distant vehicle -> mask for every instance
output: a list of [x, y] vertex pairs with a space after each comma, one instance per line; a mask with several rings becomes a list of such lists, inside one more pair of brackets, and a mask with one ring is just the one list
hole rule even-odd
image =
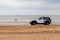
[[47, 25], [51, 24], [51, 20], [50, 17], [41, 17], [37, 20], [33, 20], [29, 23], [32, 25], [41, 24]]

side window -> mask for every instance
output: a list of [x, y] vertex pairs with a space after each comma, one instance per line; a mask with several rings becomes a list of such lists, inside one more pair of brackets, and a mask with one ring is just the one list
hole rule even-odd
[[43, 18], [41, 17], [38, 19], [41, 20]]
[[43, 17], [43, 19], [46, 19], [46, 17]]

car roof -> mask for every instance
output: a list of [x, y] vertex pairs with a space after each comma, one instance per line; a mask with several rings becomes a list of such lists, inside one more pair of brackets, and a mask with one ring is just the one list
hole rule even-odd
[[46, 17], [42, 16], [44, 17], [39, 17], [42, 18], [49, 18], [51, 17]]
[[46, 17], [42, 16], [44, 17], [39, 17], [39, 19], [43, 19], [41, 18], [46, 19], [50, 19], [50, 17]]

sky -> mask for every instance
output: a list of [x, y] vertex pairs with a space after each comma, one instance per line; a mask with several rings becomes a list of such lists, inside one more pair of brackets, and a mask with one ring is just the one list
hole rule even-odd
[[60, 0], [0, 0], [0, 15], [60, 15]]

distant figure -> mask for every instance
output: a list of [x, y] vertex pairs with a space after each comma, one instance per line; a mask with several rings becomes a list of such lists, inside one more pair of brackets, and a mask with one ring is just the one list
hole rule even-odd
[[17, 19], [15, 19], [15, 22], [17, 22]]

